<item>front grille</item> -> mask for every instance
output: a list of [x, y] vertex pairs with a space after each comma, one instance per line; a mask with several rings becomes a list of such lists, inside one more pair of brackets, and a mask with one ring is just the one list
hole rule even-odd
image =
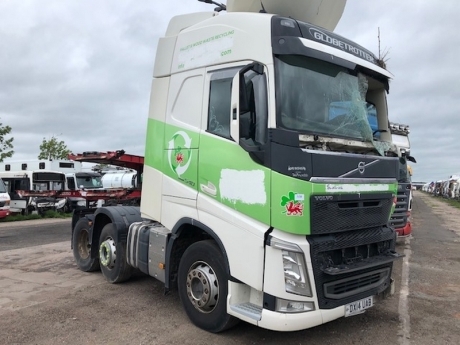
[[387, 224], [392, 205], [392, 193], [383, 193], [381, 194], [369, 194], [333, 195], [313, 195], [310, 200], [311, 222], [311, 234], [323, 234], [350, 231], [351, 230], [364, 229], [382, 226]]
[[402, 228], [407, 224], [407, 215], [409, 204], [410, 189], [404, 189], [398, 191], [397, 196], [397, 201], [394, 212], [390, 218], [389, 225], [397, 229]]
[[5, 206], [5, 202], [0, 202], [0, 207], [4, 207]]
[[391, 228], [385, 226], [372, 229], [358, 230], [335, 234], [310, 236], [306, 237], [310, 244], [312, 265], [318, 299], [319, 307], [323, 309], [331, 309], [381, 292], [389, 286], [392, 266], [392, 261], [396, 258], [393, 256], [395, 245], [395, 231]]
[[332, 299], [340, 299], [348, 297], [357, 293], [371, 289], [377, 287], [382, 284], [388, 279], [390, 272], [390, 268], [386, 268], [364, 274], [343, 279], [329, 283], [324, 284], [324, 297]]

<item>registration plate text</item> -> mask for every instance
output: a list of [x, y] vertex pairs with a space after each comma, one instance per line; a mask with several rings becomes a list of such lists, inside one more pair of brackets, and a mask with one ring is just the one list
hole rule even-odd
[[363, 313], [365, 310], [373, 306], [373, 296], [371, 296], [360, 300], [350, 303], [345, 306], [345, 317], [351, 316]]

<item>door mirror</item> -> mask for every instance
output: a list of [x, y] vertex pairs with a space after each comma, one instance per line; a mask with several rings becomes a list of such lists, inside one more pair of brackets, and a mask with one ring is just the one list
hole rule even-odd
[[416, 163], [416, 159], [412, 156], [408, 155], [406, 156], [407, 160], [408, 160], [414, 163]]
[[260, 151], [262, 146], [266, 141], [268, 129], [268, 96], [267, 83], [263, 65], [257, 63], [253, 63], [243, 67], [234, 78], [232, 84], [231, 129], [230, 133], [233, 140], [241, 145], [246, 151], [251, 152]]

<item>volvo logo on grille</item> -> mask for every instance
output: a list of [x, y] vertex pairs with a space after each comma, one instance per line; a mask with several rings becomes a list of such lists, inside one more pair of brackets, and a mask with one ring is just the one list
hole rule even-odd
[[366, 168], [379, 162], [379, 160], [375, 160], [367, 163], [361, 161], [360, 163], [359, 161], [357, 168], [354, 169], [346, 173], [339, 176], [338, 177], [340, 178], [349, 176], [354, 174], [358, 172], [359, 174], [363, 175], [365, 172]]

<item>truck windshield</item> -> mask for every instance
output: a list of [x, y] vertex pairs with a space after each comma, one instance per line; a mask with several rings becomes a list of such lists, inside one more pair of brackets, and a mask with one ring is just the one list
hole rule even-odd
[[275, 58], [276, 80], [277, 117], [278, 126], [306, 133], [334, 137], [340, 137], [362, 141], [373, 141], [373, 135], [371, 117], [376, 117], [375, 109], [372, 104], [366, 102], [366, 94], [368, 90], [368, 79], [363, 75], [354, 75], [346, 68], [304, 56], [283, 55]]
[[100, 176], [87, 176], [83, 177], [77, 177], [77, 185], [78, 187], [82, 186], [85, 188], [90, 188], [88, 189], [95, 188], [102, 188], [102, 180]]

